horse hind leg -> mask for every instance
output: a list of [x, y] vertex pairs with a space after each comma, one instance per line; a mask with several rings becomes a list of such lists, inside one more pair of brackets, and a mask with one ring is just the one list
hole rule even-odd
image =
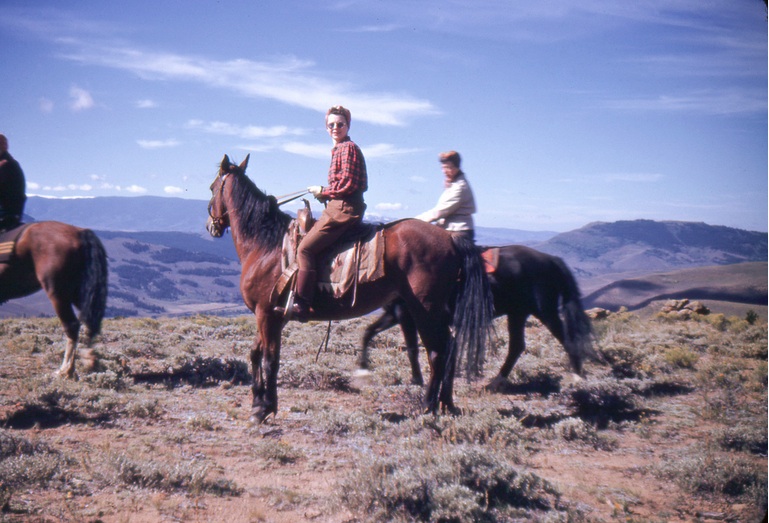
[[398, 317], [406, 344], [405, 348], [407, 352], [411, 368], [412, 378], [412, 385], [424, 386], [424, 382], [419, 362], [419, 353], [417, 328], [413, 318], [404, 309]]
[[57, 373], [59, 376], [69, 379], [75, 378], [75, 367], [79, 334], [81, 325], [75, 314], [71, 303], [63, 301], [56, 296], [54, 292], [46, 289], [50, 300], [57, 315], [61, 323], [67, 338], [67, 344], [64, 353], [62, 364]]
[[381, 316], [367, 327], [363, 336], [361, 354], [358, 361], [359, 369], [368, 370], [370, 367], [370, 361], [368, 353], [368, 347], [372, 339], [378, 334], [396, 325], [397, 321], [395, 311], [391, 304], [383, 308], [383, 312]]
[[67, 338], [67, 342], [63, 358], [62, 364], [58, 372], [58, 376], [70, 379], [75, 378], [75, 367], [80, 326], [80, 324], [76, 319], [74, 322], [63, 323]]
[[504, 391], [509, 383], [508, 378], [511, 371], [525, 349], [525, 325], [527, 316], [508, 315], [507, 322], [509, 341], [508, 353], [504, 362], [498, 373], [486, 387], [487, 391], [500, 392]]
[[425, 414], [436, 414], [440, 408], [442, 412], [447, 412], [451, 414], [458, 414], [462, 413], [455, 405], [453, 401], [453, 384], [456, 353], [450, 354], [449, 329], [438, 331], [433, 327], [419, 328], [420, 334], [427, 353], [431, 372], [426, 389], [424, 399]]

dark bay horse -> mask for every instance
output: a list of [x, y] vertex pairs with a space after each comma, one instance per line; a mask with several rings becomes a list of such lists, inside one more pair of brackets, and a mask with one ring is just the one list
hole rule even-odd
[[[591, 323], [583, 309], [578, 285], [571, 271], [560, 258], [521, 245], [507, 245], [499, 248], [499, 259], [496, 271], [488, 276], [493, 295], [496, 316], [507, 315], [509, 346], [507, 357], [497, 375], [486, 387], [491, 390], [504, 390], [509, 374], [525, 348], [524, 328], [527, 318], [532, 315], [539, 319], [566, 350], [573, 369], [577, 374], [582, 374], [584, 359], [600, 359], [592, 347]], [[401, 325], [412, 370], [412, 382], [421, 385], [423, 381], [419, 365], [417, 340], [412, 319], [402, 304], [396, 300], [384, 307], [384, 312], [378, 319], [368, 326], [364, 334], [362, 353], [359, 362], [361, 368], [368, 368], [368, 345], [375, 335], [396, 325]]]
[[[47, 295], [64, 329], [68, 341], [59, 375], [69, 378], [74, 377], [77, 346], [81, 323], [86, 329], [86, 343], [88, 347], [99, 332], [106, 307], [108, 281], [107, 255], [101, 242], [91, 230], [53, 221], [31, 223], [23, 230], [16, 243], [14, 256], [9, 263], [0, 263], [0, 304], [12, 299], [23, 297], [43, 289]], [[75, 315], [74, 307], [79, 310], [79, 316]]]
[[[411, 316], [428, 354], [431, 374], [424, 401], [427, 411], [436, 412], [439, 407], [450, 412], [458, 412], [453, 402], [453, 377], [457, 353], [464, 350], [468, 361], [481, 359], [492, 317], [492, 305], [487, 280], [476, 249], [470, 242], [455, 241], [448, 233], [418, 220], [405, 220], [384, 227], [384, 277], [368, 282], [358, 283], [354, 302], [348, 294], [336, 300], [332, 295], [318, 291], [312, 304], [312, 320], [348, 319], [366, 314], [397, 298], [401, 300]], [[237, 166], [225, 155], [211, 187], [212, 195], [208, 211], [207, 229], [213, 237], [221, 237], [229, 227], [242, 266], [241, 291], [246, 306], [254, 313], [258, 331], [250, 355], [253, 377], [252, 421], [261, 423], [271, 414], [276, 414], [278, 402], [277, 387], [283, 315], [274, 309], [272, 291], [281, 274], [282, 243], [292, 217], [279, 210], [275, 197], [264, 194], [245, 174], [248, 157]], [[456, 333], [452, 344], [451, 329]]]

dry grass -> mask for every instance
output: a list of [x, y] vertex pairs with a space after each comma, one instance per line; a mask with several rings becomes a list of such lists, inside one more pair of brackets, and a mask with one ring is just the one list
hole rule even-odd
[[[408, 364], [396, 329], [378, 336], [372, 352], [372, 374], [365, 379], [352, 376], [365, 319], [333, 324], [328, 352], [317, 352], [326, 324], [289, 324], [284, 332], [278, 416], [261, 426], [249, 426], [250, 384], [248, 356], [255, 330], [250, 317], [224, 318], [203, 316], [175, 319], [107, 319], [95, 349], [100, 358], [97, 371], [71, 383], [53, 378], [65, 342], [56, 322], [45, 319], [0, 320], [0, 420], [0, 521], [229, 521], [332, 521], [694, 521], [708, 515], [721, 520], [758, 521], [767, 509], [767, 323], [716, 315], [685, 321], [663, 317], [643, 318], [625, 313], [595, 324], [599, 348], [608, 364], [590, 364], [584, 381], [571, 376], [564, 351], [536, 321], [526, 329], [529, 349], [516, 366], [508, 394], [488, 394], [481, 382], [456, 381], [456, 402], [465, 412], [459, 417], [421, 415], [421, 389], [411, 385]], [[486, 365], [486, 381], [498, 370], [506, 350], [505, 325], [498, 325], [497, 349]]]

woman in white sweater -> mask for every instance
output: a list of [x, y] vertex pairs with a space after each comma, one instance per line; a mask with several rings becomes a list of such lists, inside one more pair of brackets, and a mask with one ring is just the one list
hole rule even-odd
[[472, 214], [476, 212], [476, 207], [472, 191], [464, 173], [460, 168], [461, 159], [459, 154], [455, 151], [440, 153], [439, 158], [444, 176], [444, 190], [435, 207], [415, 217], [420, 220], [433, 223], [445, 229], [453, 234], [464, 236], [474, 241], [474, 226]]

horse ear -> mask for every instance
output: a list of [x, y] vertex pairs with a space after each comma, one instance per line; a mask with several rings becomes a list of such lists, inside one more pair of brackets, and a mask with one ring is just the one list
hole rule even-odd
[[240, 165], [241, 166], [239, 166], [242, 172], [245, 172], [250, 156], [250, 153], [249, 153]]
[[229, 166], [231, 163], [229, 158], [227, 154], [225, 154], [221, 162], [221, 167], [223, 171], [227, 171]]

